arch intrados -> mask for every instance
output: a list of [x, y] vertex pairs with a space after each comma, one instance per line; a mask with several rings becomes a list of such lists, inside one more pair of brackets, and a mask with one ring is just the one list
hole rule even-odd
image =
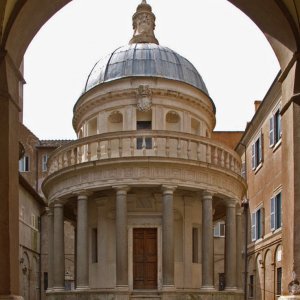
[[[298, 47], [296, 33], [293, 24], [288, 15], [274, 0], [264, 0], [266, 1], [256, 0], [249, 1], [241, 0], [227, 0], [237, 7], [249, 17], [259, 28], [265, 35], [269, 41], [279, 61], [281, 67], [285, 66]], [[73, 0], [47, 0], [42, 3], [38, 0], [29, 0], [24, 3], [19, 13], [17, 11], [15, 16], [12, 14], [13, 21], [10, 21], [4, 35], [4, 39], [1, 46], [6, 49], [17, 67], [21, 65], [25, 51], [36, 34], [45, 23], [57, 12]], [[268, 13], [272, 10], [272, 14]]]

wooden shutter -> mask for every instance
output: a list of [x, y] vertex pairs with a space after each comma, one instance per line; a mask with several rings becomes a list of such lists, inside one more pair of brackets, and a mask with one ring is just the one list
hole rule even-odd
[[252, 169], [254, 170], [256, 167], [256, 154], [255, 147], [255, 143], [253, 143], [251, 147], [251, 152], [252, 150], [251, 154], [252, 160]]
[[269, 121], [269, 143], [271, 144], [269, 144], [271, 148], [274, 144], [274, 116], [272, 116]]
[[271, 201], [271, 208], [270, 223], [271, 231], [275, 230], [275, 225], [276, 227], [275, 220], [275, 215], [276, 217], [275, 212], [276, 208], [275, 199], [275, 198], [272, 198]]
[[252, 213], [252, 216], [251, 221], [252, 219], [251, 233], [252, 237], [252, 241], [255, 241], [257, 239], [256, 232], [256, 213]]
[[258, 144], [259, 158], [258, 164], [262, 162], [263, 160], [263, 135], [261, 134], [258, 140]]

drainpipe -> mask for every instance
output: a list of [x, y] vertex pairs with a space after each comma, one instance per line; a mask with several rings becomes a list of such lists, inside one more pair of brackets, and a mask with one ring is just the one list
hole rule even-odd
[[245, 246], [244, 259], [244, 299], [247, 300], [247, 287], [248, 271], [247, 273], [248, 267], [248, 258], [247, 260], [248, 252], [248, 248], [247, 250], [248, 242], [248, 214], [249, 202], [247, 198], [245, 198], [242, 202], [242, 206], [244, 210], [245, 222], [245, 243], [244, 248]]
[[40, 219], [40, 229], [39, 227], [40, 233], [40, 244], [39, 248], [40, 252], [39, 269], [40, 279], [39, 285], [40, 289], [40, 300], [42, 299], [43, 292], [44, 288], [44, 286], [42, 290], [43, 277], [44, 279], [42, 272], [42, 255], [43, 257], [42, 248], [42, 233], [43, 229], [42, 227], [43, 219], [42, 221], [43, 216], [47, 213], [47, 209], [46, 207], [42, 213], [41, 212]]
[[[246, 196], [243, 200], [241, 204], [243, 208], [244, 217], [245, 223], [245, 234], [244, 249], [245, 247], [244, 254], [244, 300], [247, 300], [247, 290], [248, 270], [248, 223], [249, 205], [248, 194], [248, 190], [247, 188]], [[238, 143], [244, 148], [245, 158], [245, 178], [247, 184], [247, 160], [246, 145], [242, 143]]]

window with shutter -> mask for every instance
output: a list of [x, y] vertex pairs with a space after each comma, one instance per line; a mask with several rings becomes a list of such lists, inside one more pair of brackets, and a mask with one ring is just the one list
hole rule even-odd
[[252, 144], [252, 156], [251, 154], [252, 158], [252, 169], [254, 170], [256, 167], [255, 160], [256, 162], [255, 149], [255, 144]]
[[271, 201], [271, 231], [275, 230], [275, 198], [272, 198]]
[[262, 134], [260, 134], [252, 145], [251, 148], [252, 165], [252, 169], [254, 170], [262, 163], [263, 159], [263, 145]]
[[251, 227], [252, 235], [252, 241], [255, 241], [257, 239], [256, 232], [256, 213], [252, 213], [252, 219], [251, 217], [252, 221], [252, 225]]
[[272, 147], [276, 145], [281, 139], [282, 134], [281, 125], [281, 121], [280, 108], [277, 107], [277, 109], [273, 111], [273, 113], [270, 119], [269, 137], [270, 147]]
[[269, 132], [269, 136], [270, 146], [272, 147], [274, 144], [274, 116], [272, 116], [269, 121], [270, 127]]
[[270, 202], [271, 207], [270, 212], [271, 210], [270, 220], [271, 218], [270, 223], [271, 231], [275, 230], [281, 227], [282, 225], [282, 216], [281, 218], [282, 210], [282, 206], [281, 193], [278, 193], [275, 197], [271, 199], [271, 204]]

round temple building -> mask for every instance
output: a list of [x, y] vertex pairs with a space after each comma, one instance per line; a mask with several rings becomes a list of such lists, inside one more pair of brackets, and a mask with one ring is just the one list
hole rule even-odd
[[[154, 34], [155, 18], [150, 5], [143, 0], [133, 16], [134, 34], [128, 45], [119, 48], [97, 62], [89, 74], [82, 94], [74, 106], [73, 126], [79, 138], [55, 150], [48, 161], [48, 175], [43, 184], [43, 190], [49, 202], [49, 252], [48, 299], [118, 299], [122, 300], [159, 299], [177, 300], [200, 299], [243, 299], [241, 277], [242, 264], [240, 203], [245, 193], [246, 185], [241, 175], [241, 160], [238, 154], [231, 148], [212, 138], [215, 121], [215, 107], [202, 78], [194, 66], [186, 59], [172, 50], [159, 44]], [[64, 219], [71, 220], [75, 225], [75, 289], [70, 291], [64, 290], [65, 269], [64, 264]], [[213, 226], [219, 221], [225, 226], [222, 242], [214, 238]]]

